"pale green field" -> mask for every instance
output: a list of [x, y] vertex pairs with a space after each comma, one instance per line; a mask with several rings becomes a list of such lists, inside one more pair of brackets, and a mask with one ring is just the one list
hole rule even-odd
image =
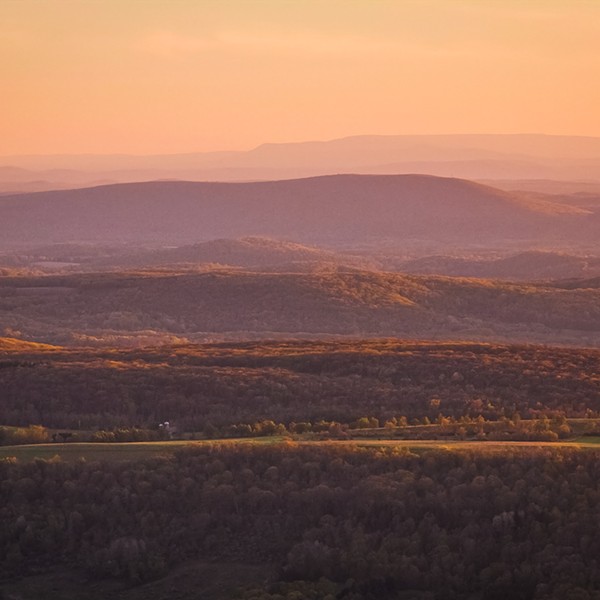
[[227, 444], [273, 444], [285, 442], [306, 445], [312, 444], [353, 445], [367, 447], [399, 447], [417, 450], [421, 449], [442, 448], [458, 450], [477, 450], [496, 451], [511, 448], [559, 447], [584, 448], [600, 450], [600, 437], [585, 437], [570, 441], [556, 442], [514, 442], [434, 440], [396, 440], [374, 439], [311, 441], [307, 440], [291, 441], [281, 437], [261, 437], [255, 438], [191, 441], [182, 440], [154, 442], [108, 443], [57, 443], [0, 447], [0, 459], [13, 457], [21, 461], [29, 461], [39, 458], [48, 460], [56, 457], [65, 461], [74, 461], [82, 459], [89, 461], [101, 460], [110, 461], [127, 461], [168, 455], [183, 447], [210, 443]]
[[49, 459], [56, 457], [66, 461], [75, 461], [81, 459], [92, 461], [98, 460], [117, 461], [135, 460], [172, 454], [176, 450], [184, 447], [210, 443], [234, 444], [242, 442], [252, 444], [259, 443], [263, 444], [280, 442], [282, 438], [276, 437], [255, 438], [193, 441], [183, 440], [152, 442], [104, 443], [56, 443], [10, 446], [0, 446], [0, 459], [14, 457], [20, 460], [28, 461], [36, 458]]

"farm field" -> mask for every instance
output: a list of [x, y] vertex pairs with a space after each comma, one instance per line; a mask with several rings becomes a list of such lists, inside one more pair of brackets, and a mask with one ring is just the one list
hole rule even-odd
[[57, 457], [65, 461], [74, 461], [82, 459], [89, 461], [103, 460], [108, 461], [132, 461], [170, 454], [183, 447], [214, 443], [233, 444], [242, 442], [247, 444], [266, 443], [276, 443], [280, 438], [264, 438], [237, 440], [232, 439], [222, 440], [205, 440], [197, 441], [181, 440], [150, 442], [102, 443], [68, 443], [34, 444], [0, 447], [0, 459], [14, 457], [22, 461], [30, 461], [37, 458], [47, 460]]
[[413, 450], [436, 449], [499, 451], [508, 449], [541, 447], [587, 449], [600, 450], [600, 437], [591, 436], [556, 442], [522, 441], [407, 440], [387, 439], [313, 440], [289, 440], [280, 436], [251, 438], [200, 440], [194, 441], [182, 440], [151, 442], [103, 443], [68, 443], [36, 444], [0, 447], [0, 460], [14, 457], [20, 461], [32, 461], [36, 459], [70, 461], [133, 461], [162, 456], [172, 455], [176, 450], [209, 444], [228, 445], [288, 445], [378, 447], [395, 447]]

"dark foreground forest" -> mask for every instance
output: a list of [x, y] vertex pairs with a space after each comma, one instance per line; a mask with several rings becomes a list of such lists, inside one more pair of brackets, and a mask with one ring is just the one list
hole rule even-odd
[[[189, 448], [172, 457], [134, 463], [69, 463], [38, 461], [22, 464], [8, 460], [1, 463], [0, 549], [5, 598], [119, 598], [125, 600], [174, 597], [182, 599], [385, 599], [571, 599], [584, 600], [600, 598], [600, 521], [599, 462], [597, 452], [562, 448], [461, 451], [414, 451], [390, 448], [364, 449], [332, 444], [255, 446], [230, 444]], [[215, 565], [207, 578], [199, 565], [196, 577], [161, 585], [161, 579], [184, 564], [208, 564]], [[47, 588], [37, 597], [32, 583], [62, 572], [60, 589]], [[229, 582], [216, 591], [210, 582], [225, 570]]]
[[[600, 351], [594, 349], [445, 342], [415, 342], [396, 339], [185, 344], [141, 349], [67, 348], [0, 338], [0, 440], [5, 458], [0, 460], [0, 587], [2, 600], [304, 600], [505, 600], [600, 600], [600, 461], [596, 443], [600, 416]], [[111, 441], [164, 440], [171, 436], [203, 442], [139, 459]], [[60, 459], [62, 448], [88, 447], [88, 458]], [[117, 447], [111, 460], [99, 461], [92, 447]], [[30, 459], [41, 446], [12, 445], [42, 442], [48, 460]], [[262, 442], [210, 440], [261, 436]], [[518, 440], [540, 440], [544, 447], [527, 446]], [[425, 447], [413, 439], [438, 439]], [[169, 420], [170, 432], [158, 425]], [[584, 438], [586, 449], [574, 446]]]

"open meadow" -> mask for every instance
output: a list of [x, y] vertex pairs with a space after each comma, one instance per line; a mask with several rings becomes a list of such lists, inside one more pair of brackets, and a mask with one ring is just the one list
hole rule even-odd
[[386, 447], [407, 449], [416, 452], [431, 449], [459, 451], [499, 452], [524, 448], [566, 448], [600, 450], [600, 437], [587, 436], [571, 440], [551, 442], [537, 441], [491, 441], [423, 440], [373, 439], [366, 438], [345, 440], [327, 440], [321, 441], [296, 439], [292, 440], [276, 436], [271, 437], [245, 438], [234, 439], [230, 438], [195, 441], [182, 440], [151, 442], [99, 443], [66, 443], [38, 444], [11, 446], [0, 446], [0, 459], [15, 459], [21, 462], [28, 462], [37, 459], [56, 461], [130, 461], [159, 457], [167, 457], [178, 451], [208, 444], [213, 445], [239, 445], [246, 446], [280, 444], [288, 446], [306, 445], [341, 446], [355, 446], [369, 448]]

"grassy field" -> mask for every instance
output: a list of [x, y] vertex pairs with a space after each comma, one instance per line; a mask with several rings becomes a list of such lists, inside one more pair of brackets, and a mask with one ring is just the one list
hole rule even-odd
[[183, 440], [152, 442], [104, 443], [55, 443], [12, 446], [0, 446], [0, 459], [14, 457], [20, 460], [29, 461], [36, 458], [49, 459], [58, 457], [62, 460], [69, 461], [84, 459], [89, 461], [98, 460], [119, 461], [134, 460], [170, 454], [182, 447], [213, 442], [222, 443], [276, 443], [282, 441], [282, 437], [261, 437], [255, 438], [191, 441]]
[[[232, 444], [272, 444], [284, 442], [286, 438], [275, 436], [269, 437], [193, 441], [182, 440], [153, 442], [107, 443], [57, 443], [0, 447], [0, 459], [13, 457], [21, 461], [30, 461], [36, 458], [47, 459], [58, 458], [65, 461], [86, 460], [127, 461], [168, 455], [183, 447], [209, 443]], [[583, 437], [573, 440], [557, 442], [480, 441], [368, 439], [348, 440], [329, 440], [321, 441], [297, 440], [293, 443], [308, 444], [349, 444], [368, 447], [391, 446], [410, 448], [415, 450], [433, 448], [502, 450], [500, 449], [523, 447], [564, 447], [600, 449], [600, 437]]]

